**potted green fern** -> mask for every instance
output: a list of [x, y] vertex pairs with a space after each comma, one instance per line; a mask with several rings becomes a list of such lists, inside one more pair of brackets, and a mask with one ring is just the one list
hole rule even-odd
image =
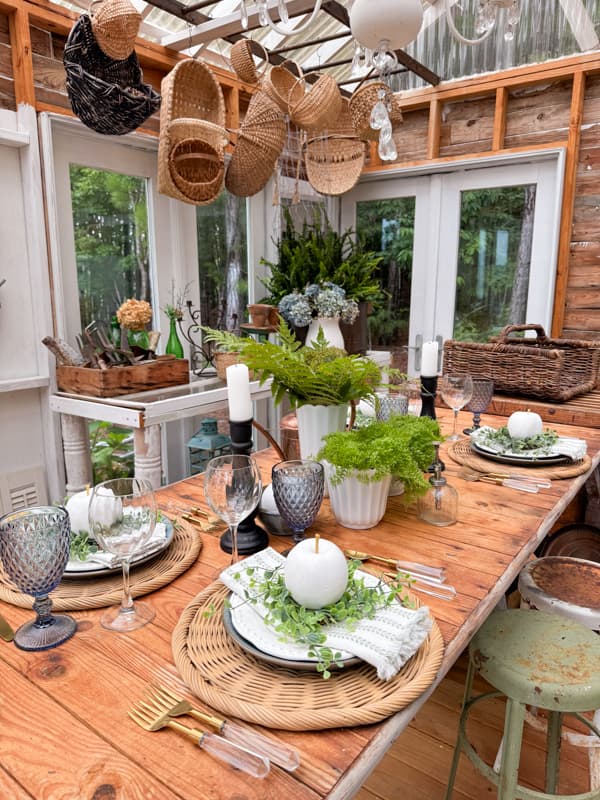
[[325, 443], [316, 456], [325, 467], [333, 513], [340, 524], [348, 528], [361, 529], [376, 526], [385, 513], [391, 480], [395, 478], [404, 484], [404, 497], [409, 500], [426, 492], [429, 485], [423, 474], [434, 459], [435, 453], [433, 443], [442, 439], [438, 423], [428, 417], [394, 416], [387, 421], [375, 422], [363, 428], [331, 433], [325, 437]]
[[382, 258], [376, 252], [366, 249], [363, 242], [355, 239], [353, 232], [349, 229], [340, 234], [333, 229], [326, 218], [321, 222], [321, 215], [315, 217], [312, 223], [305, 222], [300, 231], [296, 231], [289, 210], [284, 209], [285, 225], [277, 245], [277, 259], [272, 262], [262, 259], [261, 263], [269, 267], [270, 274], [263, 282], [268, 294], [267, 302], [278, 305], [284, 297], [295, 292], [303, 292], [308, 285], [329, 283], [339, 286], [345, 291], [346, 298], [358, 303], [360, 312], [357, 319], [351, 324], [342, 323], [341, 327], [347, 352], [364, 354], [366, 350], [367, 331], [366, 324], [367, 308], [379, 304], [383, 296], [377, 271]]
[[322, 332], [310, 346], [303, 347], [282, 319], [279, 330], [279, 343], [257, 342], [253, 339], [238, 337], [231, 333], [204, 328], [205, 334], [220, 348], [239, 352], [239, 357], [249, 368], [261, 384], [271, 379], [271, 391], [276, 405], [287, 397], [292, 408], [297, 410], [301, 458], [313, 457], [321, 445], [321, 436], [333, 430], [343, 430], [346, 425], [349, 402], [370, 399], [374, 402], [376, 389], [381, 385], [381, 375], [379, 367], [371, 361], [356, 355], [348, 355], [342, 350], [330, 347]]

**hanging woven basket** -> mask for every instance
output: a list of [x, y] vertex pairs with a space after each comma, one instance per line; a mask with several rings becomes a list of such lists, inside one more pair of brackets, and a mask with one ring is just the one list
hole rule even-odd
[[304, 153], [304, 159], [307, 176], [312, 187], [318, 192], [324, 195], [337, 196], [345, 193], [351, 190], [359, 180], [364, 165], [365, 155], [365, 143], [355, 137], [348, 137], [336, 135], [312, 138], [307, 142]]
[[[264, 74], [268, 66], [268, 56], [263, 46], [257, 41], [252, 42], [249, 38], [241, 38], [232, 45], [230, 53], [230, 59], [231, 65], [237, 76], [246, 83], [253, 85], [257, 84]], [[258, 70], [253, 56], [253, 44], [262, 50], [263, 65]]]
[[99, 46], [105, 54], [112, 58], [120, 60], [126, 59], [134, 50], [136, 39], [142, 19], [141, 15], [129, 0], [95, 0], [90, 4], [90, 9], [93, 33]]
[[397, 98], [385, 83], [379, 82], [365, 84], [357, 89], [350, 98], [349, 107], [356, 135], [360, 138], [367, 141], [378, 141], [379, 131], [371, 128], [370, 119], [373, 108], [379, 99], [379, 89], [385, 90], [384, 102], [391, 104], [390, 117], [392, 125], [401, 124], [403, 120], [402, 112]]
[[287, 129], [283, 113], [268, 96], [259, 90], [251, 99], [237, 139], [227, 171], [225, 185], [232, 194], [242, 197], [254, 195], [264, 187], [273, 173], [278, 158], [282, 151], [285, 141]]
[[[297, 63], [290, 60], [286, 60], [279, 65], [272, 68], [269, 73], [264, 79], [262, 85], [262, 89], [277, 106], [285, 113], [289, 113], [289, 96], [299, 77], [303, 76], [302, 69]], [[290, 68], [295, 68], [297, 74], [295, 76]], [[303, 88], [297, 91], [304, 91], [304, 83], [299, 85]]]
[[161, 99], [151, 86], [142, 82], [143, 76], [135, 51], [123, 60], [116, 60], [105, 54], [95, 40], [90, 17], [84, 13], [77, 21], [68, 36], [63, 55], [63, 61], [66, 74], [66, 87], [72, 110], [87, 127], [99, 133], [107, 135], [124, 135], [134, 130], [144, 123], [147, 118], [157, 111], [161, 103]]
[[299, 127], [307, 131], [320, 130], [333, 124], [341, 112], [342, 104], [342, 97], [336, 82], [331, 76], [326, 74], [320, 76], [314, 84], [307, 90], [303, 78], [297, 79], [291, 89], [288, 98], [289, 113], [291, 121]]
[[208, 65], [201, 60], [187, 59], [178, 63], [162, 82], [163, 101], [161, 115], [158, 157], [158, 192], [197, 205], [207, 204], [215, 200], [222, 189], [225, 166], [224, 159], [224, 149], [228, 141], [228, 136], [225, 126], [225, 104], [220, 86]]

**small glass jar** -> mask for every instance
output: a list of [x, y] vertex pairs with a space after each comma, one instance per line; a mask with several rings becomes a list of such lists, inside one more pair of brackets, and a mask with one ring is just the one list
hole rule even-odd
[[436, 458], [433, 465], [434, 473], [429, 479], [430, 487], [424, 496], [418, 497], [417, 508], [418, 517], [427, 523], [438, 526], [446, 526], [456, 523], [458, 514], [458, 492], [454, 487], [450, 486], [442, 475], [443, 465], [439, 458], [439, 444], [436, 444]]

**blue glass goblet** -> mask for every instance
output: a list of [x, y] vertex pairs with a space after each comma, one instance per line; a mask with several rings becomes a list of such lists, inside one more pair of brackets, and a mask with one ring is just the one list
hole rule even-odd
[[69, 556], [71, 528], [69, 514], [63, 506], [31, 508], [7, 514], [0, 518], [0, 556], [5, 572], [19, 590], [34, 597], [33, 607], [37, 615], [35, 620], [21, 626], [17, 631], [14, 638], [15, 645], [23, 650], [34, 651], [53, 648], [70, 638], [76, 630], [76, 621], [68, 615], [51, 615], [52, 600], [47, 596], [59, 583], [64, 572]]
[[300, 542], [304, 537], [304, 532], [314, 521], [322, 503], [324, 492], [324, 467], [318, 462], [307, 460], [291, 460], [278, 463], [272, 469], [272, 476], [273, 496], [281, 517], [285, 523], [293, 532], [293, 542]]

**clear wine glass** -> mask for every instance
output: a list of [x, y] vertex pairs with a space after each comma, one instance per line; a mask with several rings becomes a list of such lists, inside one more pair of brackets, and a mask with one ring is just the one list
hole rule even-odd
[[469, 435], [475, 430], [479, 429], [481, 425], [481, 413], [486, 411], [492, 399], [494, 386], [493, 381], [489, 379], [472, 377], [473, 387], [472, 397], [465, 406], [465, 409], [473, 412], [473, 418], [472, 427], [464, 429], [463, 433]]
[[14, 644], [21, 649], [31, 651], [45, 650], [55, 647], [70, 638], [76, 630], [76, 621], [68, 615], [55, 615], [51, 614], [52, 600], [47, 596], [60, 582], [69, 557], [71, 531], [69, 514], [63, 506], [45, 506], [30, 508], [9, 513], [0, 518], [0, 556], [5, 572], [19, 590], [34, 597], [33, 607], [36, 613], [36, 619], [21, 626], [14, 636]]
[[293, 533], [293, 541], [297, 543], [304, 538], [304, 531], [312, 524], [318, 513], [324, 496], [324, 469], [321, 463], [310, 460], [291, 460], [278, 463], [272, 469], [272, 482], [274, 499], [283, 520]]
[[251, 513], [259, 502], [262, 490], [262, 483], [258, 466], [251, 456], [234, 454], [214, 458], [209, 461], [205, 472], [204, 483], [205, 496], [212, 510], [230, 526], [232, 545], [231, 564], [238, 562], [237, 531], [239, 523]]
[[441, 380], [440, 387], [440, 393], [442, 398], [449, 407], [453, 410], [454, 416], [452, 433], [448, 438], [449, 441], [455, 441], [461, 438], [456, 431], [456, 425], [459, 410], [465, 406], [470, 401], [473, 391], [473, 383], [470, 375], [453, 376], [449, 375], [444, 375]]
[[131, 595], [129, 575], [131, 561], [134, 555], [147, 544], [153, 534], [157, 518], [157, 505], [154, 491], [149, 481], [138, 478], [119, 478], [102, 482], [94, 487], [90, 501], [88, 512], [90, 531], [102, 549], [121, 558], [123, 575], [123, 592], [120, 606], [111, 607], [99, 618], [102, 626], [112, 631], [125, 632], [135, 630], [151, 622], [156, 612], [148, 603], [140, 601], [134, 602]]

